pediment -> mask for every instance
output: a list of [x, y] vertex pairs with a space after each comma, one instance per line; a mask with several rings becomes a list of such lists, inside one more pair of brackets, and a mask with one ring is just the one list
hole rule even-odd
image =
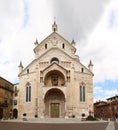
[[56, 63], [54, 63], [52, 64], [47, 67], [42, 71], [43, 73], [43, 75], [45, 75], [49, 72], [52, 71], [57, 70], [64, 74], [65, 76], [67, 72], [67, 70], [58, 64]]
[[71, 45], [71, 43], [62, 36], [56, 32], [51, 33], [49, 36], [48, 36], [42, 41], [38, 44], [39, 45], [35, 47], [38, 48], [41, 44], [46, 43], [49, 41], [53, 42], [51, 43], [54, 44], [55, 47], [56, 43], [56, 41], [57, 43], [59, 39], [60, 40], [65, 43], [67, 43], [70, 47], [75, 49], [75, 47]]
[[56, 48], [62, 49], [64, 51], [69, 54], [69, 55], [73, 53], [74, 55], [76, 51], [76, 48], [69, 42], [60, 35], [58, 33], [54, 32], [47, 37], [41, 42], [38, 44], [36, 44], [36, 48], [35, 46], [34, 51], [36, 58], [40, 57], [42, 54], [46, 52], [50, 49], [55, 47]]

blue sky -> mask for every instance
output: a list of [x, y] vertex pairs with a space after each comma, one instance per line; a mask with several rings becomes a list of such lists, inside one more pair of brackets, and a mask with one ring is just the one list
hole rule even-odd
[[94, 83], [94, 97], [98, 99], [96, 100], [104, 100], [112, 96], [118, 95], [118, 81], [110, 80], [106, 80], [102, 82], [98, 82]]
[[34, 43], [36, 39], [40, 42], [52, 32], [51, 27], [55, 16], [58, 26], [58, 33], [66, 39], [71, 42], [72, 38], [76, 41], [77, 53], [80, 58], [80, 60], [86, 67], [91, 59], [95, 67], [93, 68], [94, 74], [94, 101], [99, 100], [105, 100], [105, 99], [118, 94], [118, 72], [117, 70], [118, 66], [118, 62], [117, 58], [118, 54], [117, 48], [118, 48], [118, 0], [91, 0], [87, 1], [83, 0], [50, 0], [32, 0], [34, 1], [28, 0], [19, 0], [21, 1], [13, 0], [0, 0], [0, 17], [2, 18], [0, 21], [0, 75], [13, 83], [19, 82], [17, 76], [19, 71], [18, 66], [21, 60], [23, 63], [24, 67], [28, 65], [34, 58], [33, 47], [34, 49]]
[[23, 20], [24, 18], [23, 23], [23, 28], [25, 28], [28, 24], [29, 18], [29, 14], [28, 9], [29, 11], [29, 5], [28, 7], [29, 3], [28, 4], [29, 1], [28, 0], [24, 0], [23, 2], [24, 8], [24, 16]]

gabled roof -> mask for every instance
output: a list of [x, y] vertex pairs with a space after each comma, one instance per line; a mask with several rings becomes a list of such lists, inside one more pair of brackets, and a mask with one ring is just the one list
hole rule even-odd
[[92, 76], [94, 76], [93, 72], [92, 72], [84, 65], [80, 62], [79, 63], [92, 74]]
[[54, 62], [55, 63], [53, 63], [47, 67], [42, 71], [44, 71], [50, 68], [51, 67], [55, 66], [55, 65], [60, 68], [64, 70], [64, 71], [68, 71], [67, 70], [58, 64]]
[[0, 79], [3, 80], [8, 83], [12, 85], [13, 87], [13, 83], [12, 83], [4, 78], [0, 76]]
[[116, 99], [117, 98], [118, 100], [118, 95], [114, 96], [106, 99], [109, 100]]
[[[70, 57], [72, 56], [67, 53], [65, 53], [67, 52], [60, 49], [57, 47], [58, 48], [53, 47], [48, 49], [43, 53], [38, 57], [38, 58], [33, 60], [28, 66], [23, 69], [23, 70], [19, 75], [19, 76], [30, 66], [32, 65], [30, 64], [34, 64], [33, 63], [38, 61], [39, 59], [40, 61], [40, 57], [41, 58], [47, 53], [53, 49], [57, 49], [62, 53], [69, 57], [70, 59], [74, 60], [78, 60], [78, 62], [85, 68], [93, 75], [93, 73], [86, 67], [81, 63], [80, 63], [79, 58], [78, 59], [75, 54], [75, 57]], [[67, 45], [71, 47], [70, 48], [75, 50], [76, 52], [76, 49], [72, 44], [59, 34], [55, 31], [53, 32], [42, 41], [41, 40], [40, 44], [36, 44], [38, 45], [34, 48], [34, 53], [37, 48], [38, 50], [38, 46], [39, 48], [41, 44], [43, 44], [49, 39], [54, 36], [57, 36], [60, 40], [61, 38], [63, 42], [67, 44], [69, 44]]]
[[56, 32], [52, 32], [52, 33], [39, 43], [34, 49], [34, 51], [37, 47], [38, 49], [38, 46], [46, 41], [46, 40], [54, 35], [56, 35], [62, 39], [67, 43], [68, 43], [69, 46], [76, 50], [76, 48], [69, 43], [71, 42], [68, 41], [62, 36], [58, 33]]
[[[52, 48], [54, 47], [51, 48], [44, 53], [38, 58], [33, 60], [30, 64], [26, 66], [23, 70], [18, 76], [20, 76], [29, 66], [35, 62], [39, 61], [40, 59], [41, 58], [47, 53], [51, 51], [53, 49], [54, 49], [58, 50], [72, 60], [77, 59], [75, 58], [74, 58], [69, 55], [65, 52], [58, 48]], [[94, 76], [94, 74], [85, 66], [79, 61], [78, 60], [79, 64], [80, 64], [85, 68]], [[60, 64], [59, 66], [61, 67]], [[62, 68], [63, 68], [63, 67], [62, 66]]]
[[58, 48], [55, 48], [53, 47], [49, 49], [45, 52], [38, 58], [35, 60], [38, 60], [42, 57], [47, 53], [51, 51], [52, 49], [57, 50], [58, 50], [67, 56], [72, 59], [76, 59], [72, 57], [65, 52]]
[[32, 64], [37, 60], [35, 59], [29, 63], [18, 75], [19, 76]]

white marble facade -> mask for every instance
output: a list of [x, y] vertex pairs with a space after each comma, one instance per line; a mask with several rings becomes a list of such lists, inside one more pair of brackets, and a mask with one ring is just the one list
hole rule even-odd
[[24, 69], [21, 61], [20, 63], [19, 68], [19, 84], [17, 84], [18, 88], [19, 88], [18, 97], [18, 102], [17, 106], [18, 112], [18, 118], [22, 118], [24, 113], [28, 118], [66, 118], [73, 117], [77, 118], [81, 117], [81, 116], [84, 112], [86, 116], [89, 115], [89, 111], [93, 112], [93, 77], [92, 68], [93, 66], [91, 60], [88, 66], [88, 68], [83, 65], [80, 61], [79, 56], [75, 54], [76, 52], [75, 44], [74, 40], [70, 43], [64, 38], [59, 34], [57, 32], [57, 25], [55, 21], [52, 26], [52, 30], [53, 32], [41, 42], [39, 43], [36, 39], [34, 50], [35, 56], [34, 60], [26, 67]]

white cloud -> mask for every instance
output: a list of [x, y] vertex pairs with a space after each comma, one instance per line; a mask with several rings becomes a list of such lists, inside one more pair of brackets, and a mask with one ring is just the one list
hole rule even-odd
[[103, 91], [103, 87], [99, 86], [95, 87], [94, 88], [94, 92], [95, 94], [99, 93], [103, 93], [104, 89]]
[[88, 33], [91, 33], [96, 24], [99, 20], [101, 16], [104, 12], [105, 7], [109, 2], [109, 0], [88, 0], [90, 1], [82, 0], [63, 0], [65, 1], [59, 0], [55, 0], [57, 1], [51, 0], [51, 1], [53, 5], [54, 6], [53, 11], [54, 16], [57, 16], [57, 21], [59, 22], [60, 32], [71, 41], [73, 37], [77, 42], [83, 39], [85, 39]]
[[[107, 8], [105, 13], [102, 17], [101, 20], [96, 27], [92, 34], [91, 33], [87, 44], [87, 45], [81, 48], [80, 50], [81, 54], [81, 58], [85, 60], [82, 61], [89, 61], [89, 59], [91, 59], [93, 60], [94, 68], [94, 75], [95, 73], [94, 80], [95, 82], [107, 80], [115, 80], [118, 78], [118, 74], [117, 70], [118, 62], [117, 58], [118, 54], [117, 48], [118, 48], [118, 12], [118, 2], [116, 1], [115, 1], [116, 3], [115, 4], [113, 0]], [[114, 9], [114, 17], [111, 18], [111, 13]], [[109, 26], [109, 24], [112, 24], [112, 26]], [[81, 53], [84, 52], [86, 53]], [[111, 20], [112, 18], [112, 22]]]
[[117, 89], [113, 90], [105, 90], [105, 95], [109, 96], [107, 97], [112, 97], [112, 96], [117, 94]]
[[1, 16], [0, 25], [0, 37], [1, 41], [4, 37], [4, 39], [8, 37], [6, 36], [11, 36], [14, 32], [15, 34], [15, 30], [17, 30], [21, 24], [23, 15], [23, 5], [22, 1], [10, 0], [12, 1], [6, 0], [1, 0], [0, 3], [0, 18]]
[[[13, 82], [16, 78], [18, 74], [18, 70], [17, 66], [19, 65], [20, 60], [22, 60], [25, 67], [34, 57], [33, 50], [36, 37], [40, 42], [47, 36], [51, 33], [51, 25], [53, 22], [53, 17], [55, 17], [58, 25], [58, 32], [68, 40], [75, 38], [77, 42], [78, 52], [81, 61], [86, 65], [88, 61], [92, 58], [94, 66], [94, 80], [99, 81], [107, 79], [115, 79], [118, 77], [116, 69], [118, 65], [117, 56], [117, 46], [118, 24], [117, 9], [118, 5], [117, 4], [117, 0], [111, 0], [109, 7], [105, 6], [109, 0], [94, 0], [86, 1], [86, 5], [84, 0], [77, 0], [71, 1], [73, 0], [67, 1], [68, 0], [62, 1], [58, 0], [58, 1], [51, 0], [50, 2], [47, 0], [24, 0], [20, 1], [12, 0], [9, 3], [9, 0], [0, 0], [0, 17], [2, 18], [0, 21], [0, 75], [4, 77]], [[112, 21], [112, 27], [109, 27], [109, 22], [112, 15], [114, 15], [114, 19]], [[93, 29], [98, 22], [98, 24], [92, 34], [91, 33]], [[84, 36], [90, 36], [89, 40]], [[107, 10], [104, 15], [104, 10]], [[111, 10], [114, 13], [111, 15]], [[91, 35], [88, 35], [89, 31]]]
[[3, 0], [1, 1], [0, 2], [0, 14], [1, 18], [0, 23], [0, 60], [0, 75], [12, 82], [14, 83], [18, 74], [18, 67], [20, 60], [22, 60], [24, 66], [28, 65], [28, 63], [32, 61], [34, 57], [33, 49], [36, 38], [40, 41], [43, 40], [44, 36], [48, 35], [51, 29], [51, 25], [49, 28], [50, 22], [51, 24], [49, 17], [51, 18], [51, 13], [49, 9], [48, 11], [48, 6], [45, 0], [41, 1], [37, 1], [36, 4], [33, 0], [28, 2], [27, 0], [21, 1], [11, 0], [10, 2], [7, 0]]
[[102, 86], [98, 86], [94, 87], [94, 102], [101, 100], [106, 100], [107, 98], [115, 96], [117, 94], [117, 90], [118, 89], [114, 88], [112, 90], [105, 88]]

